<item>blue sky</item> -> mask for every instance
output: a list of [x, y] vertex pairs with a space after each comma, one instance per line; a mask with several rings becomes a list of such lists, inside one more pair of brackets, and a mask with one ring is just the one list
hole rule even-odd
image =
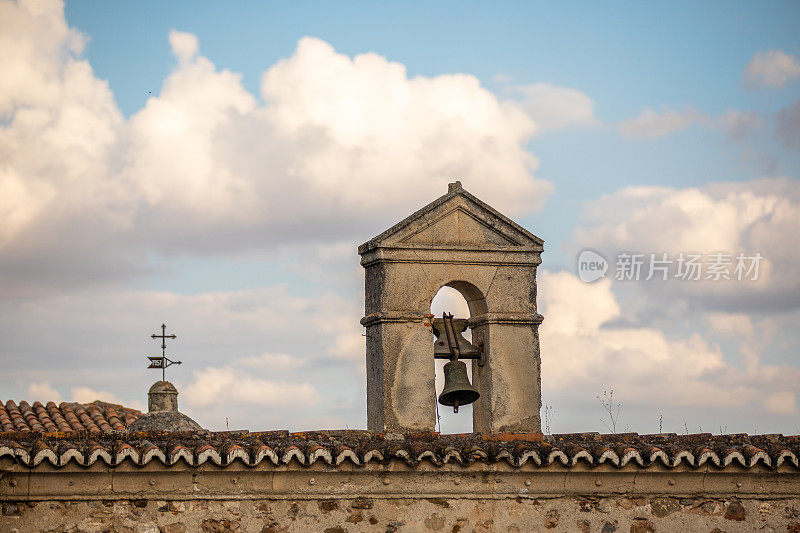
[[255, 94], [264, 68], [291, 54], [299, 38], [310, 34], [335, 44], [337, 51], [350, 55], [373, 51], [406, 65], [409, 75], [433, 76], [448, 72], [469, 72], [488, 84], [497, 76], [509, 77], [521, 85], [543, 80], [583, 90], [604, 103], [599, 118], [618, 121], [652, 105], [682, 105], [690, 98], [693, 105], [715, 114], [733, 105], [766, 110], [792, 101], [788, 95], [771, 95], [766, 99], [738, 90], [742, 67], [757, 50], [776, 48], [797, 53], [796, 23], [800, 15], [800, 6], [793, 2], [772, 2], [767, 9], [759, 3], [678, 2], [658, 7], [634, 2], [549, 4], [518, 2], [493, 5], [460, 2], [375, 4], [354, 2], [331, 4], [300, 2], [284, 5], [247, 1], [228, 6], [212, 2], [145, 2], [124, 6], [77, 1], [66, 4], [66, 20], [92, 38], [87, 54], [99, 77], [110, 80], [121, 109], [128, 115], [141, 108], [149, 92], [159, 87], [172, 66], [166, 36], [172, 28], [198, 35], [204, 54], [217, 64], [243, 74], [243, 84]]
[[[800, 8], [795, 2], [772, 3], [768, 8], [756, 3], [680, 2], [656, 6], [632, 2], [553, 4], [518, 2], [493, 4], [452, 2], [375, 4], [355, 2], [336, 4], [300, 2], [285, 5], [246, 1], [233, 7], [213, 2], [146, 2], [122, 6], [77, 1], [66, 4], [66, 20], [91, 38], [86, 54], [99, 78], [108, 79], [122, 113], [129, 116], [139, 110], [153, 93], [157, 93], [174, 64], [166, 37], [172, 28], [198, 35], [204, 55], [221, 67], [242, 74], [242, 84], [257, 97], [260, 77], [266, 67], [291, 54], [300, 38], [311, 35], [326, 40], [347, 56], [373, 51], [406, 66], [409, 77], [464, 72], [476, 76], [488, 88], [513, 98], [515, 86], [544, 82], [580, 89], [595, 101], [595, 116], [606, 125], [635, 116], [645, 109], [667, 107], [681, 110], [690, 105], [711, 116], [735, 108], [771, 114], [795, 101], [800, 93], [797, 83], [783, 91], [746, 91], [742, 84], [742, 68], [758, 50], [779, 49], [797, 55], [800, 51], [796, 31]], [[714, 181], [747, 180], [764, 173], [765, 161], [744, 155], [716, 131], [690, 131], [679, 138], [663, 138], [651, 143], [628, 142], [601, 126], [587, 131], [553, 132], [550, 136], [530, 141], [529, 147], [543, 160], [538, 174], [560, 184], [542, 214], [521, 220], [555, 242], [566, 240], [584, 202], [633, 183], [684, 187]], [[783, 175], [800, 167], [797, 150], [784, 150], [773, 142], [753, 141], [774, 159], [774, 172]], [[555, 254], [557, 248], [549, 247], [557, 264], [565, 266], [572, 258]]]
[[[546, 240], [539, 286], [546, 320], [543, 327], [544, 401], [555, 407], [554, 431], [604, 430], [597, 394], [614, 387], [631, 431], [649, 432], [662, 411], [673, 432], [688, 426], [795, 433], [799, 294], [795, 232], [800, 214], [800, 7], [795, 3], [450, 3], [104, 3], [2, 2], [1, 44], [14, 52], [2, 61], [10, 82], [0, 87], [0, 150], [3, 156], [0, 209], [7, 230], [0, 233], [0, 356], [14, 373], [0, 380], [7, 397], [81, 399], [100, 394], [129, 404], [142, 401], [152, 376], [141, 369], [151, 328], [174, 323], [185, 364], [173, 372], [187, 411], [208, 427], [221, 428], [226, 416], [241, 426], [304, 429], [327, 426], [364, 427], [363, 344], [360, 335], [363, 283], [355, 247], [441, 194], [452, 178]], [[590, 246], [612, 259], [619, 252], [761, 252], [768, 262], [759, 284], [580, 282], [575, 276], [575, 253]], [[239, 394], [211, 388], [211, 383], [244, 383]], [[445, 430], [470, 429], [463, 417], [447, 419]], [[437, 305], [458, 306], [457, 295], [443, 295]], [[295, 405], [282, 399], [295, 393], [306, 398]], [[648, 387], [664, 399], [656, 406]], [[669, 368], [673, 378], [654, 379]]]

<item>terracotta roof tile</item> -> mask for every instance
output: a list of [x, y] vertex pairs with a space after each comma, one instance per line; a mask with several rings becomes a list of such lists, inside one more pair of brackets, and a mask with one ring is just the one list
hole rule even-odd
[[540, 468], [554, 464], [572, 467], [579, 463], [593, 466], [605, 464], [621, 467], [631, 464], [646, 468], [653, 464], [671, 468], [682, 465], [693, 468], [790, 467], [800, 470], [800, 436], [738, 434], [717, 436], [708, 433], [691, 435], [661, 434], [656, 435], [580, 433], [547, 436], [525, 433], [443, 435], [428, 433], [390, 435], [360, 431], [342, 431], [290, 433], [285, 430], [260, 432], [128, 433], [125, 429], [143, 413], [121, 406], [98, 401], [90, 404], [9, 402], [0, 405], [0, 458], [6, 456], [29, 467], [35, 467], [44, 462], [59, 467], [72, 462], [85, 466], [98, 462], [112, 466], [128, 461], [142, 466], [155, 459], [168, 466], [183, 461], [189, 465], [202, 465], [207, 461], [224, 467], [237, 461], [252, 466], [265, 462], [275, 466], [291, 463], [310, 465], [320, 461], [328, 465], [382, 463], [399, 460], [412, 467], [424, 462], [438, 467], [449, 462], [465, 466], [475, 462], [493, 463], [504, 462], [519, 468], [527, 463]]
[[25, 401], [17, 403], [10, 399], [4, 404], [0, 402], [0, 431], [39, 432], [83, 432], [98, 433], [116, 431], [125, 431], [130, 424], [143, 414], [139, 411], [118, 405], [98, 401], [88, 404], [62, 402], [58, 407], [54, 402], [49, 402], [45, 405], [37, 401], [32, 405]]
[[[196, 467], [207, 462], [223, 466], [239, 462], [252, 466], [264, 463], [276, 466], [293, 462], [306, 466], [319, 462], [334, 466], [344, 463], [360, 466], [372, 462], [384, 464], [392, 460], [400, 460], [413, 467], [422, 463], [438, 466], [448, 463], [468, 465], [474, 462], [493, 463], [504, 462], [516, 467], [528, 464], [537, 467], [546, 467], [553, 464], [571, 467], [579, 463], [595, 466], [601, 464], [623, 467], [630, 464], [644, 468], [655, 465], [671, 468], [683, 465], [691, 468], [712, 467], [789, 467], [800, 470], [800, 436], [764, 435], [620, 435], [579, 434], [542, 437], [538, 435], [499, 437], [495, 435], [388, 435], [357, 431], [289, 433], [285, 431], [256, 433], [240, 432], [155, 433], [95, 432], [88, 430], [81, 432], [53, 433], [25, 430], [0, 433], [0, 458], [7, 456], [29, 467], [35, 467], [44, 461], [58, 467], [72, 462], [86, 466], [99, 462], [111, 466], [128, 461], [140, 466], [156, 460], [167, 466], [183, 461]], [[7, 403], [0, 413], [5, 428], [11, 410]], [[108, 421], [107, 408], [96, 405], [105, 415]], [[112, 424], [105, 421], [94, 428]]]

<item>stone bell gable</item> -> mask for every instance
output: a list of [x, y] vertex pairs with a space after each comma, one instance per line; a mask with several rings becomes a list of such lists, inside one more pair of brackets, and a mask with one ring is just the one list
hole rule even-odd
[[443, 285], [455, 288], [464, 296], [469, 306], [473, 343], [484, 351], [483, 366], [473, 361], [473, 383], [481, 395], [473, 409], [474, 432], [540, 431], [540, 369], [538, 325], [543, 321], [536, 308], [536, 268], [541, 262], [542, 240], [463, 189], [459, 181], [450, 184], [446, 194], [358, 248], [365, 271], [365, 316], [361, 322], [367, 329], [367, 416], [369, 429], [373, 431], [433, 431], [435, 424], [435, 375], [430, 311], [431, 301]]

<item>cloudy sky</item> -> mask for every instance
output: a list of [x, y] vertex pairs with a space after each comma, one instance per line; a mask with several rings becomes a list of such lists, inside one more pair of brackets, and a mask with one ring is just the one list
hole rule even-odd
[[[167, 353], [184, 363], [167, 371], [180, 390], [181, 408], [208, 429], [280, 429], [365, 428], [363, 277], [355, 247], [445, 192], [447, 182], [460, 178], [465, 188], [546, 240], [539, 282], [544, 400], [551, 432], [591, 431], [799, 433], [800, 319], [800, 6], [795, 2], [543, 6], [524, 3], [332, 4], [115, 3], [0, 0], [0, 393], [4, 400], [113, 401], [143, 409], [148, 386], [160, 376], [145, 366], [159, 345], [148, 337], [164, 322], [178, 336]], [[606, 276], [590, 284], [580, 280], [576, 257], [587, 248], [608, 260]], [[442, 417], [442, 432], [470, 431], [469, 410]], [[700, 256], [701, 279], [680, 277], [678, 257]], [[464, 312], [460, 295], [441, 291], [433, 307]], [[612, 389], [620, 413], [613, 425], [597, 397]], [[623, 253], [642, 261], [640, 279], [625, 279]], [[756, 271], [736, 272], [738, 256], [760, 258]]]

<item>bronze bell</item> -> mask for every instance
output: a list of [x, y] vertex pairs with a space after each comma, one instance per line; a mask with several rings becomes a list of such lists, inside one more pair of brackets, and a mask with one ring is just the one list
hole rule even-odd
[[458, 412], [459, 405], [466, 405], [475, 402], [480, 396], [479, 392], [470, 384], [467, 374], [467, 369], [466, 364], [462, 361], [450, 361], [444, 365], [445, 386], [438, 398], [438, 402], [443, 405], [454, 407], [454, 412]]

